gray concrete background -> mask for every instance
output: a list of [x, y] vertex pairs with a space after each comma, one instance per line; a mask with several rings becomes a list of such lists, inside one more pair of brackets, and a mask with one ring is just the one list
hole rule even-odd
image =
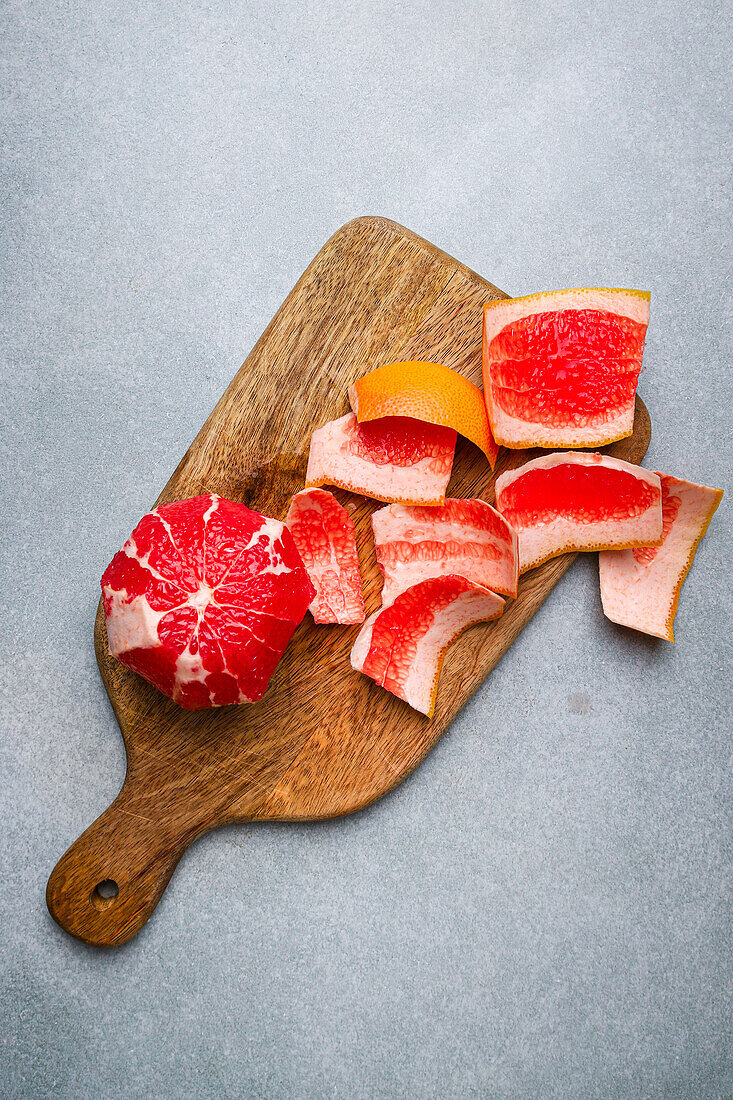
[[594, 283], [652, 288], [654, 302], [641, 391], [654, 416], [650, 466], [730, 488], [730, 230], [729, 209], [731, 57], [722, 4], [651, 3], [357, 2], [9, 2], [3, 8], [4, 253], [2, 490], [3, 534], [0, 1031], [2, 1097], [422, 1098], [517, 1097], [731, 1097], [729, 926], [725, 879], [730, 837], [730, 504], [722, 503], [683, 591], [674, 647], [625, 632], [602, 619], [593, 557], [574, 567], [431, 756], [403, 787], [363, 814], [323, 825], [230, 828], [203, 838], [184, 858], [152, 921], [130, 945], [107, 954], [75, 943], [52, 923], [44, 907], [45, 880], [60, 853], [112, 800], [123, 778], [124, 750], [93, 661], [92, 623], [100, 571], [161, 487], [260, 332], [315, 252], [341, 223], [361, 213], [385, 214], [421, 233], [512, 293]]

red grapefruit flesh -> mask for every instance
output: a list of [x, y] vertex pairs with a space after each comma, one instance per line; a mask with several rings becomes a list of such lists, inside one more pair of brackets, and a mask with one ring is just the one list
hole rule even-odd
[[370, 616], [362, 628], [351, 652], [351, 666], [366, 675], [417, 710], [429, 716], [433, 713], [440, 671], [446, 651], [459, 634], [469, 626], [499, 618], [505, 602], [494, 593], [460, 576], [446, 575], [422, 581], [397, 595], [393, 602]]
[[519, 568], [521, 573], [565, 552], [600, 550], [659, 545], [662, 537], [661, 485], [657, 474], [606, 455], [566, 452], [543, 456], [500, 476], [496, 483], [496, 506], [519, 534]]
[[443, 503], [452, 468], [457, 432], [448, 428], [428, 424], [405, 417], [387, 417], [359, 425], [353, 412], [326, 424], [312, 433], [305, 488], [332, 485], [382, 501], [432, 505]]
[[382, 602], [387, 605], [400, 592], [422, 580], [447, 574], [458, 574], [479, 585], [505, 595], [516, 596], [518, 576], [517, 534], [502, 515], [482, 500], [450, 498], [442, 506], [430, 507], [391, 505], [375, 512], [372, 519], [377, 560], [384, 577]]
[[631, 290], [584, 288], [544, 293], [489, 303], [484, 308], [483, 353], [484, 390], [491, 428], [497, 443], [511, 448], [540, 447], [597, 447], [630, 435], [633, 429], [634, 403], [649, 318], [649, 293]]
[[674, 642], [673, 625], [682, 584], [690, 568], [698, 546], [722, 498], [723, 491], [660, 473], [663, 517], [663, 541], [661, 546], [627, 550], [605, 551], [599, 555], [600, 588], [604, 613], [611, 621]]
[[294, 496], [287, 515], [286, 523], [317, 594], [309, 607], [316, 623], [358, 624], [364, 621], [364, 606], [358, 555], [353, 522], [348, 512], [329, 491], [317, 488], [304, 490]]
[[143, 517], [106, 570], [101, 580], [110, 654], [135, 671], [187, 710], [257, 700], [264, 694], [272, 673], [315, 593], [289, 531], [280, 522], [213, 494], [161, 505]]

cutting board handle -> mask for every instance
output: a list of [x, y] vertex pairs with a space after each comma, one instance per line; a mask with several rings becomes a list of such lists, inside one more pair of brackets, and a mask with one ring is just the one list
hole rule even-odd
[[60, 859], [49, 878], [46, 894], [48, 908], [53, 918], [66, 932], [91, 945], [109, 947], [124, 943], [138, 932], [155, 908], [183, 852], [199, 830], [191, 830], [189, 835], [181, 837], [180, 820], [175, 835], [170, 823], [163, 818], [151, 819], [129, 810], [131, 784], [127, 780], [118, 796], [106, 811], [77, 839]]

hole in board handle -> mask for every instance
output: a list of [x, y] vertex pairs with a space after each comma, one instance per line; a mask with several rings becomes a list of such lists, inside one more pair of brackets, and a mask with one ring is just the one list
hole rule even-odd
[[90, 896], [90, 900], [93, 906], [99, 910], [103, 910], [108, 908], [115, 903], [119, 892], [118, 884], [113, 879], [105, 879], [97, 884], [92, 891]]

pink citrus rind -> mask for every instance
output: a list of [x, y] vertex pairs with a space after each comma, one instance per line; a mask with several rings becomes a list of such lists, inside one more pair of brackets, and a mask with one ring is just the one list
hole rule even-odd
[[662, 536], [661, 486], [658, 475], [643, 468], [606, 455], [570, 451], [541, 456], [501, 475], [495, 483], [496, 508], [506, 515], [508, 510], [507, 490], [531, 471], [550, 471], [566, 465], [625, 472], [651, 488], [651, 502], [640, 514], [586, 521], [576, 516], [557, 515], [547, 521], [528, 523], [509, 513], [507, 517], [517, 531], [519, 542], [519, 569], [520, 575], [563, 553], [660, 545]]
[[392, 603], [367, 618], [351, 651], [351, 667], [366, 675], [419, 712], [431, 717], [434, 711], [441, 669], [448, 649], [458, 636], [470, 626], [499, 618], [505, 602], [496, 594], [462, 577], [451, 574], [422, 581], [398, 594]]
[[651, 292], [622, 288], [586, 287], [536, 293], [521, 297], [497, 300], [484, 304], [484, 333], [490, 341], [509, 324], [526, 317], [553, 311], [591, 309], [607, 311], [648, 326], [650, 311]]
[[485, 304], [483, 313], [482, 366], [484, 392], [491, 429], [496, 443], [510, 449], [572, 447], [600, 447], [630, 436], [633, 431], [635, 397], [617, 409], [596, 417], [595, 421], [577, 425], [553, 425], [545, 422], [514, 416], [501, 406], [494, 398], [490, 347], [493, 340], [509, 325], [539, 314], [570, 310], [599, 310], [626, 318], [646, 327], [649, 321], [650, 292], [618, 288], [593, 288], [589, 287], [539, 293], [517, 298], [496, 301]]
[[517, 534], [505, 518], [487, 503], [479, 499], [447, 498], [443, 506], [427, 508], [392, 505], [372, 513], [372, 523], [377, 560], [384, 579], [382, 604], [390, 603], [399, 592], [427, 578], [448, 574], [457, 574], [504, 596], [516, 596], [518, 579], [518, 555]]
[[599, 554], [599, 572], [601, 596], [604, 613], [612, 622], [674, 643], [673, 626], [682, 587], [701, 541], [723, 496], [724, 491], [659, 473], [663, 489], [674, 496], [677, 509], [668, 532], [653, 556], [636, 556], [632, 550], [607, 550]]
[[353, 450], [354, 435], [360, 428], [353, 412], [317, 428], [312, 434], [305, 483], [306, 488], [330, 485], [388, 503], [435, 505], [443, 503], [452, 468], [453, 452], [439, 450], [439, 453], [426, 454], [408, 465], [377, 464]]

